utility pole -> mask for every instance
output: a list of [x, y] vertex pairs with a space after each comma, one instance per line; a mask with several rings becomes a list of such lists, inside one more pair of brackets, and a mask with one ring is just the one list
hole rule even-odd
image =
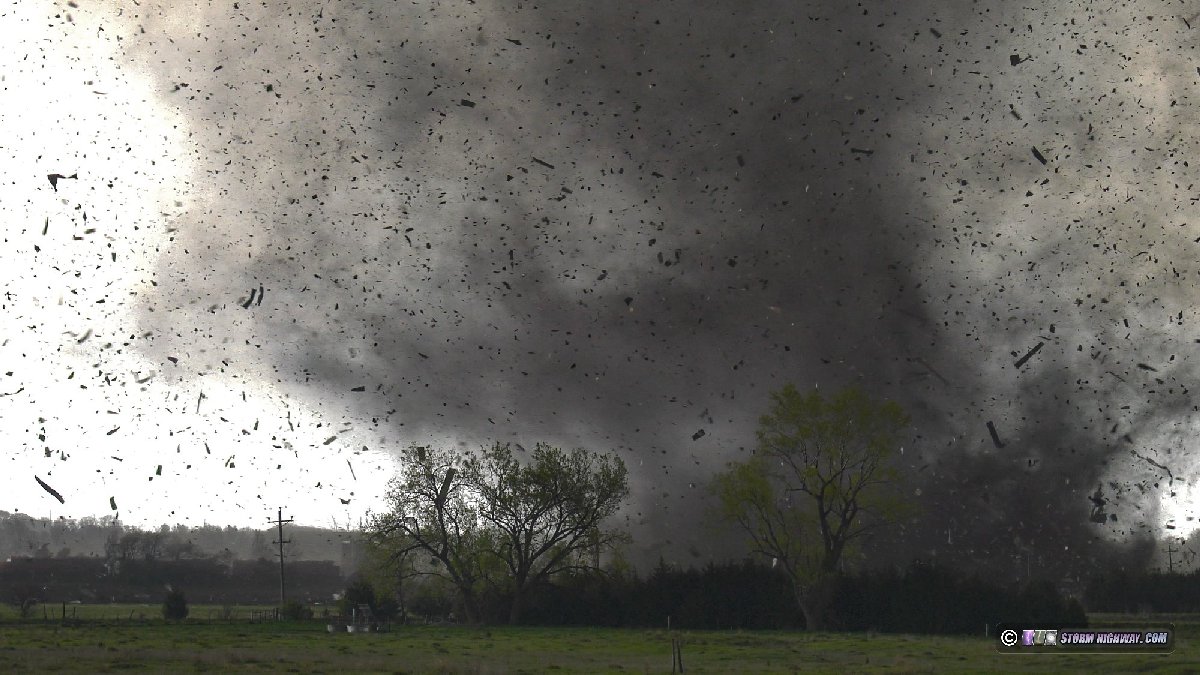
[[1168, 541], [1167, 548], [1168, 556], [1169, 574], [1173, 574], [1173, 553], [1178, 552], [1178, 550], [1173, 548], [1171, 543], [1172, 542]]
[[278, 526], [278, 540], [272, 543], [278, 544], [279, 548], [278, 556], [280, 563], [280, 607], [282, 608], [285, 602], [285, 589], [284, 557], [283, 548], [284, 544], [291, 543], [291, 540], [283, 540], [282, 528], [284, 524], [293, 522], [292, 517], [286, 520], [282, 519], [282, 511], [281, 507], [278, 511], [277, 521], [271, 521]]

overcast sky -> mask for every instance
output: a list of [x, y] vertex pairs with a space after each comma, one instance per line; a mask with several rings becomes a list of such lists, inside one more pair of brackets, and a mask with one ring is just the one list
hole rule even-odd
[[[902, 403], [915, 419], [904, 448], [905, 488], [927, 511], [901, 533], [916, 548], [964, 558], [1015, 554], [1077, 563], [1102, 541], [1192, 531], [1196, 287], [1200, 266], [1195, 157], [1200, 5], [1180, 3], [823, 2], [475, 2], [10, 3], [0, 11], [3, 313], [0, 415], [7, 431], [0, 509], [44, 516], [116, 515], [132, 524], [217, 522], [261, 526], [279, 506], [305, 524], [353, 523], [378, 503], [398, 447], [413, 442], [474, 447], [497, 440], [618, 452], [632, 470], [634, 493], [628, 515], [642, 544], [708, 555], [702, 486], [714, 470], [748, 452], [769, 392], [789, 382], [830, 391], [852, 383]], [[1103, 483], [1108, 523], [1091, 523], [1089, 496]], [[34, 478], [62, 494], [61, 505]]]

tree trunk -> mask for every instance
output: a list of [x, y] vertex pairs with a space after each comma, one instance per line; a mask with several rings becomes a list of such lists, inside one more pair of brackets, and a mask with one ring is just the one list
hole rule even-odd
[[800, 601], [799, 604], [806, 623], [806, 631], [811, 632], [817, 632], [824, 629], [824, 623], [821, 611], [810, 601]]
[[826, 629], [826, 615], [834, 590], [833, 577], [822, 577], [807, 585], [794, 584], [794, 591], [797, 603], [806, 621], [806, 631], [811, 632], [822, 631]]
[[522, 596], [522, 592], [518, 589], [515, 593], [512, 599], [508, 621], [510, 625], [515, 625], [519, 622], [522, 609], [523, 609]]
[[476, 625], [482, 623], [482, 619], [479, 607], [478, 602], [473, 592], [467, 589], [460, 589], [461, 591], [466, 619], [469, 624]]

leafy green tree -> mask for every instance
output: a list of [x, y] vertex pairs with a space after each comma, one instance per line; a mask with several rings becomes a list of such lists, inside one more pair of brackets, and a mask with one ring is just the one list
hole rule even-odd
[[718, 499], [719, 516], [747, 534], [755, 551], [783, 567], [809, 630], [821, 630], [834, 587], [833, 582], [848, 549], [870, 531], [902, 516], [908, 506], [893, 489], [899, 477], [890, 461], [910, 420], [896, 402], [872, 400], [857, 388], [847, 388], [826, 399], [816, 390], [803, 395], [791, 384], [772, 394], [770, 411], [759, 419], [756, 448], [751, 458], [731, 464], [714, 478], [711, 487]]
[[[402, 451], [403, 472], [388, 486], [388, 512], [373, 516], [367, 529], [370, 546], [388, 550], [399, 579], [411, 573], [439, 574], [459, 588], [468, 622], [482, 621], [482, 596], [489, 591], [509, 597], [509, 621], [519, 621], [523, 597], [529, 587], [563, 571], [588, 566], [587, 553], [621, 540], [621, 532], [602, 530], [601, 523], [614, 514], [628, 494], [626, 466], [616, 457], [576, 450], [569, 453], [539, 443], [526, 464], [517, 460], [508, 444], [496, 444], [479, 454], [414, 447]], [[432, 565], [404, 558], [417, 551], [429, 553]]]
[[415, 578], [431, 574], [437, 567], [430, 565], [428, 555], [421, 557], [419, 548], [413, 548], [410, 541], [397, 532], [382, 536], [368, 536], [364, 538], [364, 560], [359, 572], [369, 580], [374, 588], [380, 607], [392, 607], [391, 617], [403, 624], [407, 622], [410, 602], [419, 586]]
[[481, 499], [480, 514], [495, 535], [490, 553], [502, 562], [507, 573], [510, 599], [509, 623], [519, 622], [524, 596], [530, 587], [568, 570], [592, 567], [588, 553], [622, 540], [622, 532], [601, 530], [602, 523], [615, 513], [629, 493], [626, 466], [615, 454], [588, 453], [580, 448], [569, 452], [541, 443], [537, 444], [528, 462], [523, 464], [516, 459], [509, 444], [496, 443], [477, 456], [472, 454], [465, 463], [467, 478]]
[[456, 452], [413, 445], [401, 451], [402, 472], [390, 483], [386, 496], [387, 512], [372, 515], [366, 529], [369, 539], [379, 545], [390, 546], [396, 559], [415, 551], [423, 551], [431, 556], [429, 573], [444, 577], [456, 587], [461, 595], [468, 621], [474, 623], [481, 621], [479, 597], [485, 582], [483, 558], [489, 539], [479, 515], [479, 503], [466, 477], [464, 456]]

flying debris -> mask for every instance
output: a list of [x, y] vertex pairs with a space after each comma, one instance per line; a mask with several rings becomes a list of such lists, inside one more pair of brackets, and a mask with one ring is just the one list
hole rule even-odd
[[466, 107], [470, 107], [472, 108], [476, 106], [476, 103], [470, 100], [466, 99], [460, 99], [460, 106]]
[[55, 192], [57, 192], [57, 183], [59, 179], [77, 179], [78, 177], [77, 173], [67, 176], [57, 173], [48, 174], [47, 177]]
[[1137, 367], [1141, 369], [1153, 372], [1158, 372], [1156, 368], [1144, 363], [1137, 363]]
[[704, 429], [700, 429], [692, 435], [692, 440], [695, 441], [703, 437], [706, 433]]
[[1022, 366], [1044, 346], [1044, 342], [1040, 342], [1023, 356], [1015, 362], [1015, 367], [1019, 368]]
[[532, 161], [536, 163], [551, 169], [555, 169], [555, 166], [535, 157], [531, 157]]
[[1029, 60], [1029, 57], [1023, 58], [1016, 54], [1010, 54], [1010, 65], [1015, 66]]
[[42, 488], [61, 503], [65, 503], [64, 499], [60, 493], [41, 479], [41, 478], [35, 475], [35, 479]]
[[850, 149], [851, 153], [868, 155], [869, 156], [874, 154], [874, 150], [867, 149], [863, 149], [851, 147]]
[[115, 501], [115, 497], [111, 496], [110, 497], [110, 506], [111, 510], [116, 511], [117, 509], [117, 505]]
[[256, 289], [252, 288], [250, 292], [250, 296], [241, 306], [244, 308], [249, 308], [253, 303], [255, 299], [256, 295]]
[[352, 501], [349, 499], [345, 499], [339, 498], [339, 500], [343, 505], [347, 505]]
[[948, 385], [950, 384], [947, 379], [942, 376], [939, 372], [921, 358], [916, 356], [913, 360], [927, 369], [932, 374], [944, 384]]
[[1046, 165], [1048, 161], [1036, 147], [1032, 147], [1031, 149], [1034, 156], [1041, 164]]
[[440, 511], [447, 498], [449, 491], [451, 485], [456, 472], [455, 468], [451, 467], [447, 471], [441, 487], [435, 501], [436, 506]]
[[989, 420], [986, 424], [988, 430], [995, 447], [999, 449], [1004, 447], [1004, 446], [999, 437], [993, 422]]
[[1102, 524], [1107, 521], [1107, 517], [1103, 510], [1108, 500], [1103, 495], [1102, 490], [1102, 486], [1098, 486], [1096, 492], [1088, 498], [1092, 503], [1090, 518], [1090, 522]]
[[1173, 473], [1170, 468], [1163, 464], [1143, 455], [1131, 450], [1131, 454], [1136, 457], [1145, 461], [1153, 466], [1163, 470], [1167, 473], [1169, 480], [1173, 481], [1174, 479]]
[[261, 306], [265, 292], [264, 287], [260, 284], [258, 291], [258, 298], [255, 306]]

